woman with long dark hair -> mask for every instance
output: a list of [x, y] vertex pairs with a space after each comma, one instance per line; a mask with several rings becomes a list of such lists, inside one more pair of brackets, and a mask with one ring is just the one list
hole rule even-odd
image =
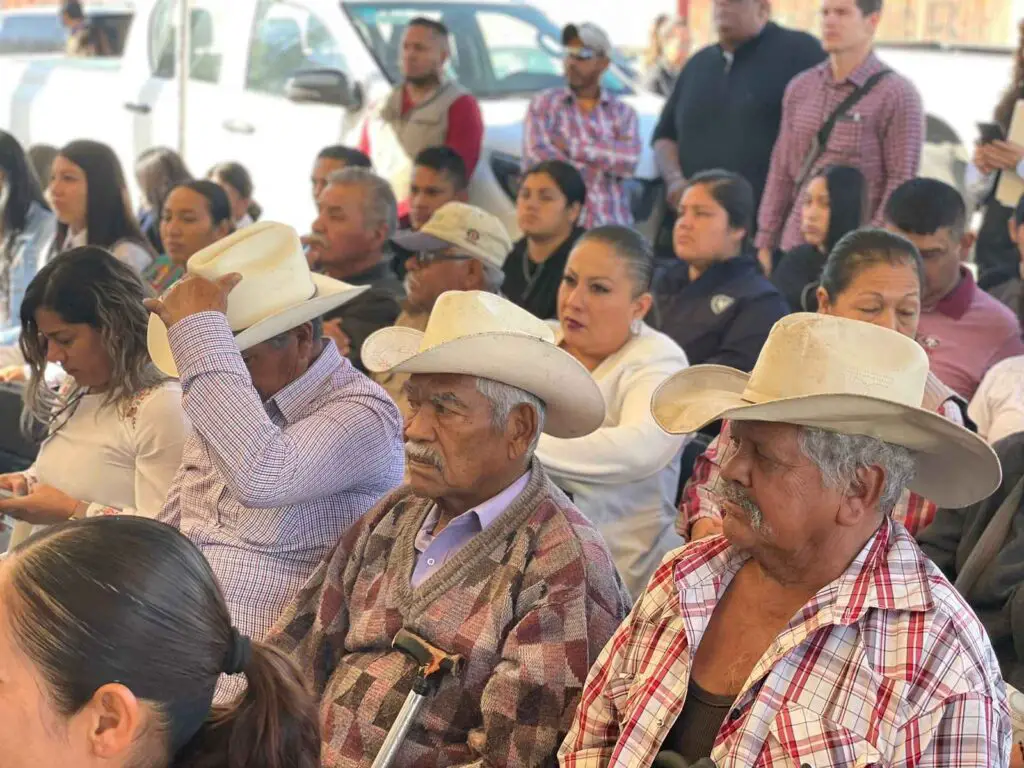
[[[187, 429], [179, 384], [160, 373], [151, 361], [147, 347], [148, 314], [142, 303], [148, 292], [136, 273], [103, 249], [88, 246], [65, 252], [47, 264], [30, 284], [21, 307], [22, 331], [20, 345], [31, 374], [24, 390], [25, 411], [32, 425], [47, 431], [33, 467], [22, 473], [0, 475], [0, 486], [16, 495], [0, 502], [0, 511], [24, 522], [15, 533], [15, 542], [26, 537], [30, 525], [51, 524], [75, 517], [121, 514], [154, 517], [160, 512], [180, 463]], [[58, 364], [67, 376], [57, 392], [44, 380], [47, 364]]]
[[[147, 519], [97, 518], [54, 526], [23, 543], [0, 564], [0, 671], [5, 689], [0, 701], [0, 743], [5, 765], [77, 768], [94, 765], [158, 768], [318, 768], [321, 759], [316, 705], [294, 665], [275, 649], [248, 639], [235, 628], [214, 574], [199, 550], [175, 529]], [[217, 679], [223, 674], [244, 674], [248, 690], [228, 706], [211, 706]]]
[[114, 152], [107, 145], [81, 139], [62, 148], [53, 165], [47, 195], [59, 222], [53, 252], [58, 253], [71, 248], [89, 245], [104, 248], [139, 273], [149, 265], [155, 257], [132, 211], [122, 168]]
[[847, 166], [831, 166], [820, 171], [810, 180], [802, 214], [802, 232], [805, 242], [784, 255], [772, 272], [771, 281], [783, 294], [793, 311], [817, 311], [816, 289], [827, 258], [833, 248], [845, 235], [864, 225], [867, 205], [865, 178], [859, 169]]
[[166, 199], [174, 188], [192, 181], [193, 177], [179, 154], [173, 150], [165, 147], [155, 147], [143, 151], [138, 157], [135, 167], [136, 178], [143, 197], [143, 204], [138, 217], [140, 228], [157, 254], [164, 254], [164, 245], [161, 240], [160, 225], [163, 206]]
[[222, 188], [213, 182], [205, 180], [199, 180], [180, 185], [170, 192], [162, 206], [160, 232], [165, 251], [142, 274], [158, 296], [182, 277], [189, 259], [196, 253], [232, 233], [234, 229], [229, 200]]
[[0, 130], [0, 347], [16, 344], [20, 331], [19, 312], [22, 299], [29, 283], [42, 266], [55, 232], [55, 220], [44, 199], [37, 179], [20, 144], [11, 134]]
[[207, 178], [221, 186], [228, 196], [231, 206], [235, 229], [240, 229], [249, 226], [259, 220], [262, 214], [262, 209], [254, 199], [254, 185], [250, 174], [244, 166], [236, 162], [223, 162], [210, 169]]

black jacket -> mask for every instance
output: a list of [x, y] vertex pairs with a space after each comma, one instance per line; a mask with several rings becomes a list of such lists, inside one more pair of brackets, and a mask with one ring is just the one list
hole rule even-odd
[[[1004, 679], [1016, 688], [1024, 688], [1024, 559], [1024, 508], [1015, 514], [1008, 538], [995, 558], [988, 565], [965, 598], [977, 614], [988, 633], [1000, 664]], [[988, 499], [963, 509], [939, 509], [931, 525], [918, 535], [920, 546], [950, 580], [954, 581], [998, 509], [1024, 473], [1024, 434], [1014, 434], [993, 446], [1003, 466], [1003, 480], [998, 490]]]
[[361, 274], [345, 278], [345, 282], [357, 286], [370, 285], [369, 289], [344, 305], [325, 316], [324, 320], [341, 319], [342, 329], [351, 341], [350, 360], [356, 368], [365, 373], [361, 359], [361, 349], [366, 338], [378, 329], [393, 326], [401, 310], [401, 302], [406, 298], [402, 282], [396, 275], [387, 261], [382, 261], [375, 267]]
[[772, 151], [779, 133], [783, 95], [788, 84], [795, 75], [822, 62], [827, 57], [819, 41], [810, 35], [768, 23], [759, 36], [736, 49], [731, 65], [720, 45], [716, 44], [701, 49], [686, 63], [664, 108], [652, 139], [671, 139], [678, 143], [682, 173], [688, 178], [701, 171], [719, 168], [742, 174], [754, 187], [755, 201], [759, 203], [767, 177]]
[[515, 304], [525, 309], [540, 319], [545, 320], [557, 317], [557, 296], [569, 254], [584, 231], [582, 228], [576, 227], [558, 249], [539, 267], [534, 266], [530, 267], [537, 270], [529, 281], [524, 272], [524, 262], [527, 258], [527, 241], [525, 237], [516, 242], [504, 265], [505, 279], [502, 286], [502, 294]]
[[683, 348], [691, 365], [710, 363], [734, 367], [743, 371], [751, 371], [773, 324], [790, 312], [784, 298], [762, 273], [756, 259], [747, 254], [712, 266], [694, 282], [686, 284], [687, 265], [682, 262], [663, 276], [657, 289], [657, 301], [660, 329]]
[[807, 311], [812, 312], [817, 311], [817, 301], [815, 291], [820, 281], [821, 275], [827, 256], [813, 246], [805, 244], [797, 247], [784, 254], [782, 258], [772, 272], [771, 281], [782, 294], [793, 312]]

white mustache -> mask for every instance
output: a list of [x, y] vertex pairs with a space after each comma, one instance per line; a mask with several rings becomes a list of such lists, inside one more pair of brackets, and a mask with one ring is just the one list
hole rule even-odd
[[430, 464], [440, 471], [444, 471], [444, 462], [442, 457], [435, 451], [420, 443], [409, 441], [405, 442], [405, 452], [407, 459], [413, 460], [424, 463]]

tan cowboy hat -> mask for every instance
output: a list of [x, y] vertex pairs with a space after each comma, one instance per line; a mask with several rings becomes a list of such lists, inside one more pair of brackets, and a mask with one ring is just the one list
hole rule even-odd
[[584, 366], [554, 343], [554, 334], [548, 325], [520, 307], [497, 295], [479, 291], [448, 291], [438, 298], [424, 332], [404, 327], [394, 327], [378, 330], [365, 341], [362, 348], [362, 361], [367, 370], [376, 373], [390, 372], [412, 374], [461, 374], [489, 379], [521, 389], [538, 397], [546, 406], [545, 432], [555, 437], [574, 438], [589, 434], [601, 425], [605, 416], [605, 403], [599, 387]]
[[929, 368], [926, 353], [915, 341], [898, 333], [868, 323], [819, 314], [799, 313], [786, 316], [775, 324], [750, 375], [725, 366], [697, 365], [676, 374], [661, 385], [652, 399], [652, 413], [662, 429], [673, 434], [691, 433], [718, 419], [784, 423], [824, 429], [840, 433], [868, 436], [912, 450], [917, 467], [909, 489], [943, 507], [963, 507], [988, 497], [1001, 483], [1001, 467], [993, 450], [976, 435], [937, 414], [921, 409]]
[[[232, 273], [239, 273], [243, 278], [228, 296], [226, 316], [239, 350], [245, 350], [319, 317], [349, 301], [368, 289], [368, 285], [358, 287], [311, 272], [296, 231], [287, 225], [271, 222], [259, 222], [236, 232], [198, 252], [189, 259], [186, 273], [214, 280]], [[170, 348], [165, 323], [155, 314], [150, 316], [148, 331], [148, 348], [155, 365], [167, 375], [177, 377], [178, 373]]]

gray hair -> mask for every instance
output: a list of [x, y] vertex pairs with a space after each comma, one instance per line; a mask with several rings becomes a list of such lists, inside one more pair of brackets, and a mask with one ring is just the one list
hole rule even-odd
[[503, 270], [481, 261], [480, 263], [482, 268], [484, 286], [483, 289], [488, 292], [496, 294], [499, 293], [505, 278], [505, 274]]
[[801, 427], [799, 435], [800, 448], [806, 457], [817, 466], [827, 487], [839, 490], [850, 488], [856, 481], [857, 470], [873, 466], [881, 467], [885, 474], [885, 482], [879, 501], [879, 507], [883, 514], [889, 514], [895, 506], [904, 490], [914, 478], [916, 466], [910, 449], [884, 442], [876, 438], [858, 435], [848, 435], [810, 427]]
[[633, 294], [634, 298], [642, 295], [651, 289], [654, 269], [654, 258], [652, 246], [643, 235], [633, 229], [618, 225], [605, 225], [589, 230], [579, 238], [574, 249], [589, 241], [600, 242], [612, 248], [618, 257], [624, 259], [631, 280], [634, 286]]
[[364, 216], [367, 227], [386, 226], [388, 240], [394, 235], [398, 227], [398, 209], [396, 197], [390, 183], [367, 168], [349, 166], [328, 175], [328, 185], [348, 186], [359, 186], [365, 194]]
[[528, 449], [530, 457], [534, 453], [543, 430], [546, 413], [546, 408], [544, 404], [538, 397], [519, 388], [489, 379], [477, 377], [476, 382], [477, 391], [491, 402], [492, 410], [492, 425], [495, 431], [504, 431], [513, 410], [520, 405], [525, 404], [533, 408], [537, 416], [537, 430]]

